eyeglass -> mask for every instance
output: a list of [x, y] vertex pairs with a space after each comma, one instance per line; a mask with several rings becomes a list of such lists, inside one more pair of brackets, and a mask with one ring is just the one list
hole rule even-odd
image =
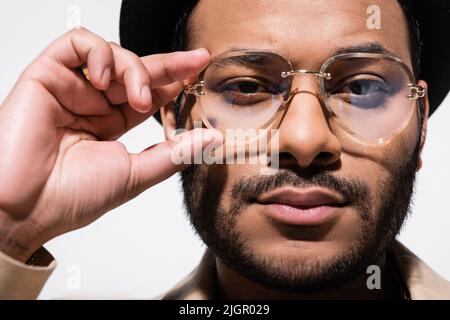
[[314, 75], [319, 81], [321, 102], [331, 123], [330, 127], [333, 132], [344, 131], [362, 141], [378, 144], [385, 143], [397, 135], [407, 126], [417, 109], [417, 100], [425, 95], [425, 89], [416, 84], [412, 72], [402, 60], [391, 55], [375, 53], [345, 53], [334, 56], [325, 61], [319, 71], [295, 69], [288, 60], [275, 53], [266, 52], [243, 51], [230, 53], [216, 58], [200, 75], [198, 81], [188, 86], [184, 91], [185, 96], [194, 96], [198, 105], [202, 119], [206, 127], [218, 129], [224, 132], [229, 129], [263, 129], [269, 127], [284, 115], [292, 98], [302, 90], [298, 88], [292, 89], [294, 78], [303, 75]]

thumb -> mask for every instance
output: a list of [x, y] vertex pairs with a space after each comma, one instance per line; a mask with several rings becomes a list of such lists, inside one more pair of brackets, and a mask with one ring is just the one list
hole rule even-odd
[[210, 149], [220, 146], [223, 142], [223, 135], [218, 130], [210, 129], [197, 128], [178, 135], [169, 140], [152, 146], [138, 154], [130, 154], [130, 165], [131, 165], [128, 189], [131, 197], [136, 196], [150, 187], [168, 178], [174, 174], [188, 167], [192, 164], [202, 164], [202, 152], [207, 147]]

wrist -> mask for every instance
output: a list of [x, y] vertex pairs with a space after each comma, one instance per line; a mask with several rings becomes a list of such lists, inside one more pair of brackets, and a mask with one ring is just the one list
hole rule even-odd
[[2, 219], [0, 222], [0, 251], [14, 259], [24, 263], [26, 263], [30, 258], [42, 245], [39, 244], [38, 241], [34, 241], [33, 234], [30, 230], [26, 231], [25, 222], [19, 222], [14, 224], [6, 221]]

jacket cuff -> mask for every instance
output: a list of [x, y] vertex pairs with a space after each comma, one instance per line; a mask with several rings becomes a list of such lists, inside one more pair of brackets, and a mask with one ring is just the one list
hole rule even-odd
[[39, 257], [39, 261], [38, 265], [27, 265], [8, 256], [0, 251], [0, 300], [6, 300], [4, 299], [15, 300], [36, 299], [51, 274], [56, 267], [56, 262], [53, 257], [45, 248], [41, 247], [34, 255]]

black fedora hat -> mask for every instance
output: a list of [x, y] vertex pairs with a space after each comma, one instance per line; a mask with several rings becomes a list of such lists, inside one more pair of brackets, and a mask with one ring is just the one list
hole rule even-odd
[[[173, 51], [174, 45], [174, 37], [177, 25], [182, 18], [195, 7], [199, 0], [123, 0], [120, 17], [120, 40], [123, 47], [134, 52], [140, 56]], [[412, 10], [419, 24], [423, 48], [421, 60], [421, 72], [418, 78], [426, 80], [429, 86], [430, 115], [436, 110], [446, 97], [450, 89], [450, 0], [410, 0]], [[155, 114], [156, 119], [160, 122], [159, 114]]]

